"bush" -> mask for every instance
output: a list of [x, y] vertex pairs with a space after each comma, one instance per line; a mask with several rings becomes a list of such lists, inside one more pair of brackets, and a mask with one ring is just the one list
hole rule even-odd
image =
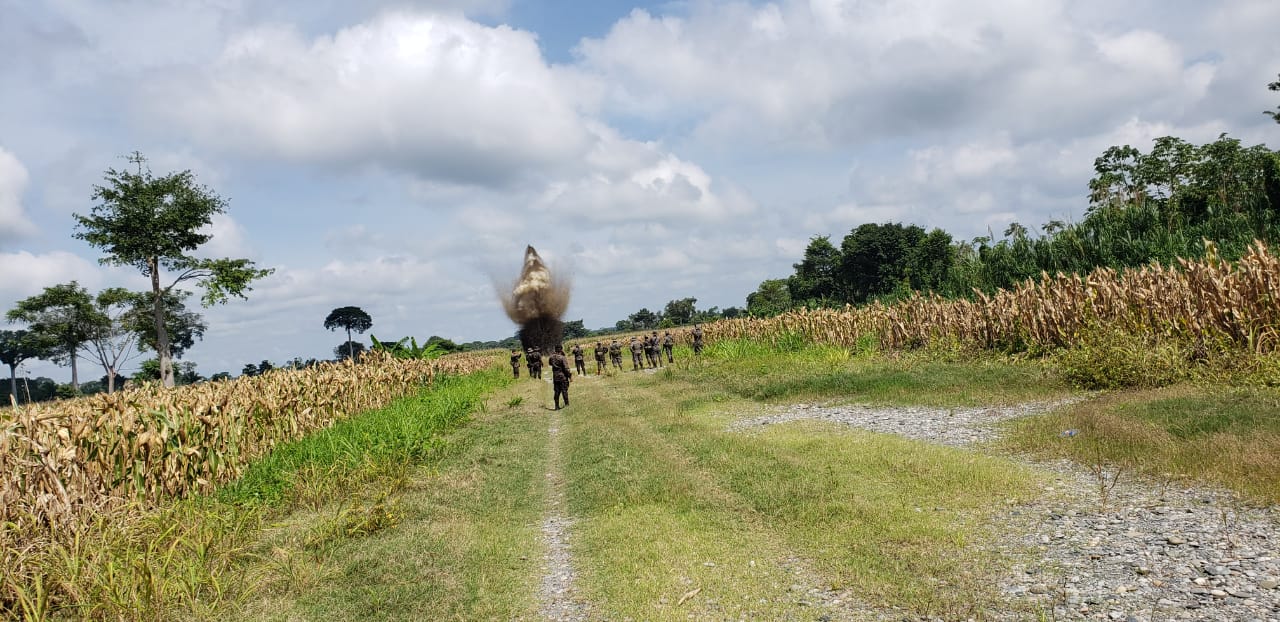
[[1087, 389], [1151, 388], [1169, 385], [1191, 377], [1190, 348], [1176, 342], [1154, 338], [1149, 335], [1137, 335], [1113, 328], [1095, 327], [1084, 331], [1076, 345], [1061, 351], [1054, 357], [1053, 363], [1068, 381], [1077, 386]]

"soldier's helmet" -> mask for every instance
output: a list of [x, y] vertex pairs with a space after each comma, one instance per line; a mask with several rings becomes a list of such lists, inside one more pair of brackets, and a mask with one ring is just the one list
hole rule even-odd
[[557, 344], [554, 348], [555, 352], [559, 353], [563, 353], [563, 349], [562, 345]]

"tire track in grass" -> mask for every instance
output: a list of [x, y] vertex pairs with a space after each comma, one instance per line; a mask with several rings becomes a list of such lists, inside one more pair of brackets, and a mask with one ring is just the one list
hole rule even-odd
[[547, 514], [542, 523], [541, 531], [543, 544], [546, 549], [543, 575], [538, 594], [540, 603], [539, 613], [547, 619], [558, 622], [582, 622], [588, 619], [588, 606], [578, 598], [575, 584], [577, 578], [569, 548], [569, 532], [575, 522], [565, 514], [566, 503], [560, 441], [562, 420], [561, 411], [553, 411], [549, 424], [547, 487]]

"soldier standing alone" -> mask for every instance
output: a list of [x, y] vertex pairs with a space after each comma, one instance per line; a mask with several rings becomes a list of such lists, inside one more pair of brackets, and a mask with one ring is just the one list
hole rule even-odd
[[574, 359], [576, 371], [580, 375], [586, 375], [585, 367], [584, 354], [580, 344], [576, 344], [570, 349]]
[[518, 348], [512, 348], [510, 356], [510, 362], [512, 369], [514, 378], [519, 378], [519, 374], [521, 354]]
[[599, 341], [597, 341], [594, 350], [594, 355], [597, 367], [597, 375], [601, 375], [605, 366], [605, 359], [608, 349]]
[[699, 324], [695, 323], [692, 333], [693, 341], [693, 350], [696, 355], [700, 355], [703, 348], [703, 332]]
[[553, 353], [549, 358], [549, 362], [553, 376], [553, 398], [556, 410], [560, 409], [560, 397], [563, 396], [565, 406], [569, 406], [569, 395], [568, 391], [572, 375], [568, 367], [568, 363], [561, 345], [556, 345]]

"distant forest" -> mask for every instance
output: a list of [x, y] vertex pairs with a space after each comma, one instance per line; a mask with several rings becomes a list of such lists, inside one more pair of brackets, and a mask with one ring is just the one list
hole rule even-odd
[[1215, 243], [1222, 259], [1237, 259], [1255, 238], [1274, 245], [1280, 238], [1280, 153], [1261, 145], [1247, 147], [1224, 134], [1211, 143], [1198, 146], [1176, 137], [1159, 137], [1147, 153], [1128, 145], [1108, 148], [1094, 163], [1095, 174], [1088, 184], [1089, 207], [1081, 223], [1049, 221], [1036, 232], [1016, 222], [1009, 225], [998, 240], [988, 236], [956, 241], [947, 231], [897, 223], [863, 224], [848, 232], [836, 247], [829, 236], [814, 236], [789, 277], [764, 281], [747, 299], [747, 312], [754, 316], [770, 316], [803, 306], [812, 308], [863, 304], [877, 300], [888, 302], [916, 292], [933, 292], [946, 297], [972, 297], [978, 292], [990, 293], [1044, 273], [1085, 273], [1099, 267], [1122, 268], [1203, 256], [1205, 239]]

